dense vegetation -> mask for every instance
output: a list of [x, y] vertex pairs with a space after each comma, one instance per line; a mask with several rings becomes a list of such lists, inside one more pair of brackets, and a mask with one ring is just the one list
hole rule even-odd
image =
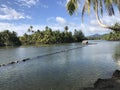
[[[68, 26], [66, 26], [64, 27], [64, 31], [62, 32], [59, 30], [54, 31], [50, 28], [46, 26], [44, 30], [33, 30], [33, 26], [30, 26], [26, 33], [23, 36], [19, 37], [18, 37], [16, 32], [10, 32], [9, 30], [5, 30], [1, 32], [0, 33], [0, 46], [10, 46], [25, 45], [38, 44], [42, 45], [40, 44], [50, 44], [65, 43], [77, 42], [81, 42], [82, 40], [86, 39], [84, 35], [81, 30], [76, 30], [75, 28], [74, 33], [70, 32]], [[89, 37], [87, 37], [87, 39], [92, 40], [101, 40], [99, 39], [106, 40], [111, 40], [116, 41], [120, 40], [120, 32], [110, 32], [110, 34], [101, 35]], [[119, 30], [119, 23], [116, 23], [113, 27], [114, 28], [118, 28]]]
[[120, 41], [120, 32], [116, 33], [117, 32], [111, 32], [110, 34], [106, 34], [101, 37], [101, 39], [114, 41]]
[[45, 29], [44, 30], [40, 30], [34, 31], [32, 26], [30, 26], [30, 27], [26, 33], [22, 36], [21, 37], [17, 37], [17, 33], [13, 31], [13, 32], [8, 31], [10, 30], [6, 30], [2, 32], [0, 32], [0, 46], [11, 46], [22, 45], [20, 44], [24, 45], [39, 44], [51, 44], [64, 43], [79, 42], [80, 42], [85, 39], [85, 37], [81, 30], [77, 31], [79, 30], [74, 30], [74, 34], [71, 33], [73, 32], [68, 32], [68, 27], [67, 25], [64, 29], [66, 30], [64, 32], [60, 32], [59, 30], [54, 31], [50, 28], [49, 27], [45, 27]]
[[[73, 35], [72, 32], [68, 32], [68, 27], [67, 25], [64, 29], [66, 30], [64, 32], [60, 32], [59, 30], [54, 31], [50, 28], [46, 26], [45, 28], [46, 29], [41, 31], [39, 30], [35, 31], [31, 30], [34, 28], [31, 26], [30, 27], [28, 30], [29, 33], [28, 34], [26, 33], [21, 37], [20, 38], [20, 42], [21, 40], [22, 44], [49, 44], [64, 43], [79, 42], [80, 42], [85, 39], [84, 35], [81, 30], [77, 31], [78, 30], [75, 30]], [[32, 34], [29, 34], [30, 33]]]
[[18, 37], [17, 38], [17, 33], [13, 31], [13, 32], [8, 31], [10, 30], [6, 30], [2, 32], [0, 32], [0, 46], [12, 46], [21, 45], [21, 43]]

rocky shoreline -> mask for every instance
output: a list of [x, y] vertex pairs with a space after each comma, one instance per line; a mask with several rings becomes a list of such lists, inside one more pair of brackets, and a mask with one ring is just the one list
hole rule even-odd
[[99, 79], [94, 83], [94, 87], [89, 87], [82, 89], [85, 90], [120, 90], [120, 70], [116, 70], [113, 74], [111, 78], [105, 79]]

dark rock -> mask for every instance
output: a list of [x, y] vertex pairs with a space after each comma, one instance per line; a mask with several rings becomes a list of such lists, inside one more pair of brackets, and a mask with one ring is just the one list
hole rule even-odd
[[7, 66], [4, 64], [2, 64], [2, 66]]
[[13, 64], [17, 62], [12, 61], [14, 62], [10, 62], [9, 64]]
[[90, 87], [82, 89], [84, 90], [120, 90], [120, 71], [118, 70], [116, 70], [113, 74], [112, 78], [104, 79], [99, 79], [94, 83], [94, 87]]
[[112, 79], [99, 79], [94, 83], [94, 87], [97, 88], [113, 88], [114, 86], [113, 82], [115, 81]]
[[24, 62], [28, 60], [30, 60], [30, 58], [27, 58], [22, 60]]
[[113, 73], [112, 78], [120, 78], [120, 70], [117, 70]]

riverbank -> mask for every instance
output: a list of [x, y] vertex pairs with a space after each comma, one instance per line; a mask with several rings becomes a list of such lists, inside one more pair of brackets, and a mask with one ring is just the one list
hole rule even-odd
[[105, 79], [99, 79], [94, 83], [94, 87], [90, 87], [82, 89], [84, 90], [120, 90], [120, 70], [116, 70], [113, 74], [111, 78]]

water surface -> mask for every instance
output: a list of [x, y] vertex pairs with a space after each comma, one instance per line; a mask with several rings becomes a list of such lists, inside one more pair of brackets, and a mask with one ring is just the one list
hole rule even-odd
[[[90, 43], [94, 43], [83, 47], [82, 47], [81, 43], [74, 43], [70, 44], [56, 45], [44, 47], [40, 47], [32, 46], [26, 47], [6, 48], [1, 48], [0, 51], [0, 63], [7, 63], [11, 61], [17, 60], [25, 58], [32, 58], [34, 57], [56, 52], [66, 50], [66, 51], [38, 58], [35, 58], [25, 62], [21, 62], [16, 64], [3, 67], [0, 68], [0, 90], [78, 90], [83, 87], [88, 87], [93, 86], [93, 83], [99, 78], [110, 78], [115, 69], [120, 69], [119, 63], [118, 63], [120, 59], [119, 55], [120, 55], [119, 50], [120, 52], [120, 42], [99, 41], [89, 41]], [[79, 48], [68, 51], [67, 50], [77, 47], [81, 47], [83, 48]]]

